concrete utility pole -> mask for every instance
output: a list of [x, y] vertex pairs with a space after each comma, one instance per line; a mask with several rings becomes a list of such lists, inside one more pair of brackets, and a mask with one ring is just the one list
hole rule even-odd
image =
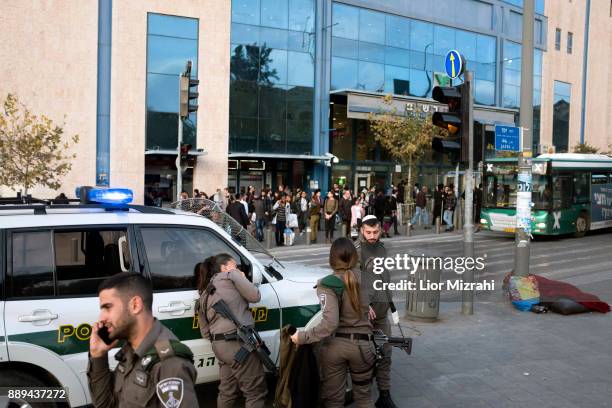
[[534, 0], [524, 0], [521, 67], [520, 126], [522, 130], [522, 151], [519, 156], [519, 162], [516, 211], [516, 245], [514, 271], [515, 276], [529, 276], [530, 241], [531, 233], [532, 150], [533, 132], [533, 65], [534, 43]]
[[[464, 257], [469, 258], [474, 258], [474, 244], [473, 205], [473, 178], [474, 156], [474, 142], [473, 119], [474, 100], [473, 95], [473, 72], [466, 70], [464, 74], [465, 86], [468, 91], [464, 98], [467, 98], [469, 108], [467, 114], [462, 113], [462, 123], [466, 121], [464, 129], [467, 129], [467, 134], [461, 136], [468, 138], [469, 152], [468, 165], [465, 172], [466, 185], [465, 190], [465, 205], [463, 230], [464, 234]], [[462, 291], [462, 314], [467, 315], [473, 314], [473, 301], [474, 293], [472, 290]], [[474, 270], [465, 270], [463, 278], [463, 282], [474, 282]]]

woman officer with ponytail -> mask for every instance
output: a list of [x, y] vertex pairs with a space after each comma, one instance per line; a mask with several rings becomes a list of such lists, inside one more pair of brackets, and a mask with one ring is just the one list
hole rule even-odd
[[258, 288], [247, 279], [244, 273], [237, 269], [237, 264], [229, 254], [221, 254], [208, 258], [201, 263], [197, 264], [194, 271], [200, 297], [197, 309], [202, 336], [212, 342], [213, 351], [219, 363], [220, 374], [220, 381], [217, 408], [233, 407], [241, 391], [245, 399], [245, 406], [251, 408], [263, 407], [267, 390], [263, 365], [253, 352], [239, 365], [235, 360], [236, 354], [242, 346], [236, 333], [236, 327], [233, 322], [216, 313], [212, 306], [222, 298], [241, 323], [246, 326], [254, 326], [254, 321], [248, 305], [260, 301], [261, 296]]
[[295, 344], [305, 344], [321, 342], [319, 357], [321, 372], [321, 397], [325, 407], [343, 407], [344, 403], [347, 368], [349, 368], [353, 387], [354, 402], [358, 408], [373, 407], [371, 396], [371, 385], [375, 360], [375, 352], [372, 340], [372, 327], [368, 318], [368, 306], [363, 304], [360, 291], [360, 276], [352, 270], [357, 262], [357, 252], [352, 242], [346, 238], [339, 238], [331, 246], [329, 262], [334, 273], [319, 280], [316, 287], [323, 315], [322, 321], [316, 326], [306, 331], [299, 331], [290, 337]]

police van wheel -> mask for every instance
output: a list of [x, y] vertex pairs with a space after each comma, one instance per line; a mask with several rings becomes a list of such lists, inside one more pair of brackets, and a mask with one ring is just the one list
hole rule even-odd
[[574, 236], [579, 238], [584, 236], [588, 230], [589, 228], [588, 223], [588, 219], [585, 213], [581, 213], [577, 218], [575, 224], [576, 230], [574, 234]]
[[[9, 387], [13, 388], [24, 387], [48, 387], [51, 385], [45, 383], [36, 377], [21, 371], [9, 369], [10, 370], [0, 370], [0, 387]], [[38, 408], [49, 407], [56, 408], [60, 406], [56, 403], [46, 402], [38, 402], [26, 401], [19, 399], [3, 400], [4, 397], [0, 397], [0, 407], [5, 408]]]

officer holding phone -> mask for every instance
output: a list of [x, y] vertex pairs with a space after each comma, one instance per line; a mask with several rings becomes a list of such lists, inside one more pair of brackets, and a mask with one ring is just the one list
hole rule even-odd
[[[94, 324], [90, 340], [89, 361], [87, 376], [93, 404], [96, 408], [105, 407], [156, 407], [189, 408], [198, 406], [194, 386], [196, 371], [193, 362], [193, 355], [188, 347], [183, 344], [152, 315], [152, 306], [153, 294], [149, 281], [136, 273], [119, 273], [102, 282], [98, 290], [100, 307], [99, 321]], [[126, 341], [114, 357], [119, 363], [114, 371], [109, 370], [108, 351], [119, 344], [120, 339]]]

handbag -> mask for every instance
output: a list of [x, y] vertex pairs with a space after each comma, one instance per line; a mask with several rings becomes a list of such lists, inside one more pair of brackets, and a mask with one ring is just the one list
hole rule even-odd
[[290, 213], [287, 217], [287, 227], [292, 228], [297, 228], [298, 226], [298, 218], [296, 214]]

